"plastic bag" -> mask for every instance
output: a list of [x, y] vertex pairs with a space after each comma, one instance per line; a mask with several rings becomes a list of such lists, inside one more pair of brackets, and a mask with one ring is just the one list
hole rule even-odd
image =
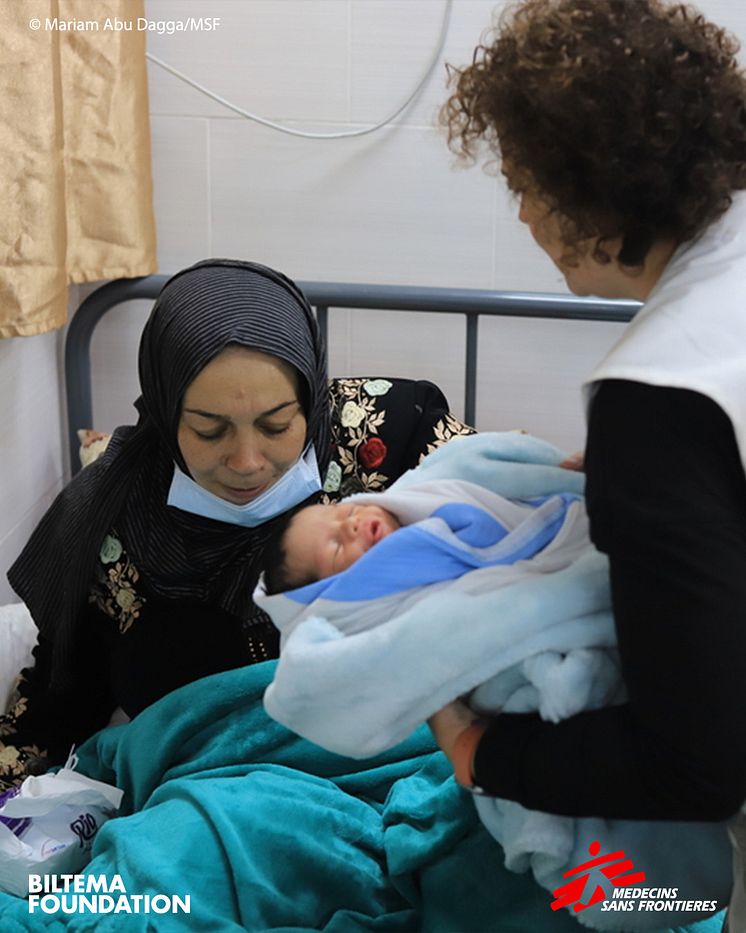
[[58, 773], [29, 777], [19, 786], [0, 795], [0, 890], [22, 897], [28, 896], [28, 874], [72, 874], [81, 870], [90, 859], [92, 841], [101, 825], [117, 813], [123, 793], [119, 788], [85, 777], [74, 770], [76, 759], [73, 755]]

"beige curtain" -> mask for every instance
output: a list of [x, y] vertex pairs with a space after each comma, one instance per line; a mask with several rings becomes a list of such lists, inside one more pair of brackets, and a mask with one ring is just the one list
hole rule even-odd
[[[36, 335], [64, 325], [66, 319], [68, 283], [144, 275], [156, 269], [144, 31], [137, 31], [137, 17], [144, 17], [144, 0], [26, 0], [19, 2], [0, 1], [0, 186], [7, 204], [0, 214], [0, 337]], [[107, 21], [133, 24], [131, 30], [107, 28]]]

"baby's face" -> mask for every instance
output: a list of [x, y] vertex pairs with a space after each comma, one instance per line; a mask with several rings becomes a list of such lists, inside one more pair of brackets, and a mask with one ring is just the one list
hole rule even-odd
[[400, 527], [399, 523], [391, 513], [375, 505], [343, 502], [335, 505], [317, 505], [306, 508], [295, 516], [288, 527], [284, 540], [287, 567], [291, 578], [296, 580], [323, 579], [340, 572], [350, 566], [374, 545]]

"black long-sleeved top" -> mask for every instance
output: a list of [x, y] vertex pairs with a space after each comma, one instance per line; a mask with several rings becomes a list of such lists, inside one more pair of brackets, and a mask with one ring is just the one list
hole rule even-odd
[[586, 453], [587, 497], [592, 541], [609, 558], [612, 603], [623, 673], [630, 698], [624, 705], [580, 714], [556, 725], [545, 722], [536, 715], [503, 714], [493, 722], [477, 748], [474, 763], [475, 782], [491, 794], [520, 802], [530, 808], [566, 815], [640, 819], [718, 820], [734, 815], [746, 797], [746, 480], [731, 421], [716, 403], [699, 393], [619, 380], [602, 381], [591, 406]]

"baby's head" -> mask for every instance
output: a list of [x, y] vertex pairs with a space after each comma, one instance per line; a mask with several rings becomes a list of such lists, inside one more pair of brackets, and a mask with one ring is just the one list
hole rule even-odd
[[266, 552], [264, 586], [268, 595], [300, 587], [336, 574], [349, 567], [374, 545], [400, 527], [399, 522], [390, 512], [376, 505], [357, 503], [353, 500], [331, 505], [312, 505], [292, 514], [285, 525], [281, 526]]

